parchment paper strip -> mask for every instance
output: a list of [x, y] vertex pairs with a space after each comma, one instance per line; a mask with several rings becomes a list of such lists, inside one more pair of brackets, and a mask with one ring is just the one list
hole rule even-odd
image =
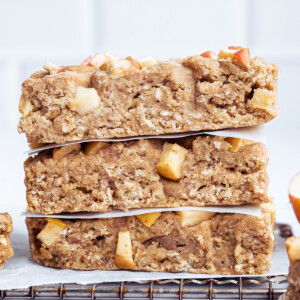
[[[260, 125], [258, 126], [248, 127], [232, 129], [221, 130], [215, 131], [206, 131], [190, 132], [169, 134], [153, 136], [141, 136], [122, 138], [98, 139], [91, 139], [80, 141], [67, 142], [64, 145], [95, 141], [116, 142], [121, 142], [134, 140], [149, 139], [170, 139], [179, 138], [198, 135], [208, 134], [209, 135], [221, 136], [241, 138], [258, 141], [264, 143], [266, 143], [265, 133], [264, 129], [264, 125]], [[39, 148], [26, 151], [27, 155], [32, 155], [41, 151], [58, 147], [62, 147], [62, 144], [48, 144]]]

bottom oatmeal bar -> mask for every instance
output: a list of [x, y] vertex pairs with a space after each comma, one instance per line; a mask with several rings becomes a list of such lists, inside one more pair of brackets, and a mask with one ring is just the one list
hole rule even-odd
[[239, 214], [218, 214], [210, 212], [196, 211], [150, 213], [137, 216], [122, 217], [106, 219], [87, 219], [65, 220], [46, 218], [27, 218], [26, 222], [29, 233], [31, 252], [34, 259], [46, 266], [67, 269], [92, 270], [107, 270], [128, 269], [144, 271], [204, 273], [208, 274], [264, 274], [270, 269], [274, 245], [273, 220], [271, 210], [264, 210], [261, 217]]
[[11, 243], [9, 237], [13, 229], [11, 217], [6, 213], [0, 213], [0, 270], [1, 270], [9, 257], [13, 256], [13, 248], [11, 247]]

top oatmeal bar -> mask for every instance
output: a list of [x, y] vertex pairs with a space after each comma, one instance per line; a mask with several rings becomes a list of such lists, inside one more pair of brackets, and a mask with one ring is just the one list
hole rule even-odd
[[279, 114], [276, 108], [278, 67], [273, 64], [266, 64], [262, 58], [250, 59], [249, 48], [229, 47], [229, 49], [220, 51], [218, 56], [209, 51], [202, 54], [186, 58], [159, 62], [149, 57], [137, 61], [129, 57], [125, 59], [118, 59], [109, 55], [98, 54], [85, 60], [80, 66], [59, 67], [51, 63], [46, 63], [43, 71], [38, 71], [23, 83], [19, 109], [23, 115], [19, 124], [19, 131], [27, 134], [28, 142], [47, 143], [64, 143], [68, 141], [103, 138], [138, 136], [204, 130], [211, 130], [252, 126], [268, 122]]

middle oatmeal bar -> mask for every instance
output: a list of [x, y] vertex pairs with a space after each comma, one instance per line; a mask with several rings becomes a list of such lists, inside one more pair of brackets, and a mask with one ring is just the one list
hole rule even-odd
[[28, 211], [36, 213], [49, 214], [86, 211], [91, 212], [103, 212], [115, 209], [127, 210], [133, 208], [170, 207], [191, 206], [255, 204], [268, 202], [267, 190], [269, 182], [267, 172], [268, 154], [264, 144], [248, 140], [215, 136], [200, 136], [169, 140], [158, 139], [111, 143], [95, 142], [80, 144], [75, 144], [41, 152], [37, 156], [29, 158], [25, 163], [25, 183], [27, 190]]
[[106, 270], [127, 269], [164, 272], [184, 272], [214, 274], [264, 274], [270, 269], [274, 245], [273, 218], [271, 210], [265, 209], [260, 217], [238, 214], [218, 214], [202, 211], [191, 211], [152, 213], [136, 216], [102, 219], [88, 219], [66, 220], [46, 218], [27, 218], [26, 222], [29, 233], [31, 252], [34, 259], [46, 266], [67, 269], [94, 270]]

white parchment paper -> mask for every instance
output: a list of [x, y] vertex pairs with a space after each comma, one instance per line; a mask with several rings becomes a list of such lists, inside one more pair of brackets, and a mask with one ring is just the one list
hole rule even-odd
[[44, 215], [39, 214], [35, 213], [31, 213], [26, 211], [22, 213], [22, 216], [29, 217], [46, 217], [53, 218], [76, 219], [80, 218], [83, 219], [108, 218], [122, 217], [126, 216], [130, 216], [153, 212], [176, 211], [196, 210], [201, 211], [207, 211], [219, 213], [237, 213], [250, 215], [255, 216], [261, 216], [261, 209], [260, 205], [246, 205], [240, 206], [215, 206], [193, 207], [188, 207], [166, 208], [159, 208], [137, 209], [132, 209], [128, 211], [114, 210], [109, 212], [97, 213], [84, 213], [84, 212], [68, 214]]
[[[237, 276], [225, 276], [201, 274], [183, 273], [169, 273], [149, 272], [127, 271], [86, 271], [62, 270], [44, 267], [33, 260], [30, 255], [27, 236], [19, 234], [15, 234], [13, 238], [13, 246], [15, 250], [15, 256], [9, 259], [7, 264], [4, 269], [0, 271], [0, 290], [24, 288], [31, 286], [50, 284], [67, 283], [89, 284], [106, 282], [131, 281], [170, 279], [189, 279], [193, 278], [198, 279], [204, 278], [239, 277]], [[269, 272], [263, 275], [277, 276], [278, 275], [287, 275], [289, 263], [284, 244], [284, 239], [279, 236], [278, 230], [275, 230], [276, 238], [276, 243], [275, 252], [273, 258], [273, 264]], [[250, 276], [248, 275], [244, 277], [259, 277], [256, 275]]]
[[[169, 139], [180, 138], [190, 136], [201, 135], [206, 134], [210, 135], [241, 138], [258, 141], [259, 142], [266, 143], [266, 139], [265, 134], [264, 125], [258, 125], [258, 126], [239, 128], [230, 129], [213, 131], [200, 131], [179, 133], [159, 135], [138, 136], [132, 137], [119, 138], [97, 139], [89, 139], [82, 141], [74, 141], [65, 143], [64, 145], [95, 141], [114, 142], [120, 142], [133, 140], [150, 139]], [[32, 155], [41, 151], [62, 146], [62, 144], [48, 144], [44, 146], [36, 149], [31, 149], [26, 152], [27, 154]]]

